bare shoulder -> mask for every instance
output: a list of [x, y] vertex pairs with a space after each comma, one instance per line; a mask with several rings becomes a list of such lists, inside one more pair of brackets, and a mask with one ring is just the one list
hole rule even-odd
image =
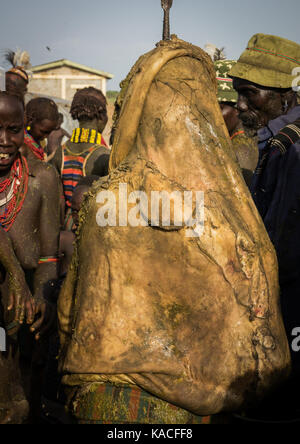
[[109, 148], [103, 145], [100, 145], [96, 147], [98, 148], [93, 152], [99, 156], [103, 155], [107, 154], [105, 155], [110, 155], [111, 151]]
[[63, 153], [63, 146], [59, 146], [56, 151], [54, 156], [53, 157], [50, 162], [55, 168], [56, 170], [59, 174], [61, 173], [61, 169]]
[[87, 166], [87, 174], [93, 174], [97, 175], [101, 177], [105, 176], [108, 174], [109, 166], [109, 162], [111, 150], [106, 147], [102, 146], [97, 147], [94, 151], [93, 151], [89, 159]]

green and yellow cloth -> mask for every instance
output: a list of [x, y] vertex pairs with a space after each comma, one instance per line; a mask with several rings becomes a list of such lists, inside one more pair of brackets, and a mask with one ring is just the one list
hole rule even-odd
[[221, 102], [237, 103], [238, 97], [237, 93], [233, 87], [233, 81], [231, 77], [229, 77], [229, 73], [236, 63], [236, 61], [232, 60], [220, 60], [215, 62], [216, 77], [218, 84], [218, 100], [221, 104]]
[[231, 70], [229, 74], [232, 77], [240, 78], [265, 87], [285, 89], [292, 88], [295, 77], [293, 70], [300, 67], [300, 45], [294, 42], [277, 36], [261, 34], [256, 34], [250, 40], [245, 51], [241, 55], [237, 63]]
[[211, 417], [203, 417], [195, 415], [185, 410], [168, 403], [142, 390], [136, 386], [107, 384], [94, 383], [72, 390], [69, 394], [69, 409], [79, 424], [209, 424], [211, 421]]

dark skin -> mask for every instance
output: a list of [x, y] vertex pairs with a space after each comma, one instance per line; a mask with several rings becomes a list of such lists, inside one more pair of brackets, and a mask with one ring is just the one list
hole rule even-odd
[[246, 128], [255, 133], [260, 128], [264, 127], [272, 120], [286, 113], [291, 109], [297, 105], [297, 97], [295, 92], [291, 89], [285, 90], [281, 90], [269, 88], [238, 78], [234, 78], [233, 83], [234, 89], [238, 92], [239, 96], [237, 106], [239, 112], [239, 116]]
[[236, 104], [228, 102], [221, 102], [220, 106], [224, 120], [230, 136], [233, 140], [233, 145], [237, 158], [240, 167], [246, 183], [249, 187], [251, 186], [252, 176], [257, 165], [258, 155], [257, 143], [252, 135], [249, 137], [245, 134], [241, 136], [237, 134], [234, 138], [234, 133], [237, 133], [242, 130], [246, 132], [246, 131], [239, 117], [239, 113]]
[[73, 244], [76, 238], [75, 234], [71, 231], [61, 231], [60, 236], [60, 254], [62, 255], [62, 259], [60, 263], [60, 276], [62, 276], [66, 274], [70, 265], [74, 249], [74, 248]]
[[220, 106], [224, 120], [230, 136], [232, 136], [232, 135], [240, 123], [238, 110], [237, 109], [235, 104], [233, 103], [222, 102], [221, 101]]
[[[31, 329], [37, 340], [49, 327], [49, 307], [45, 300], [47, 288], [49, 281], [56, 279], [58, 274], [58, 264], [54, 262], [38, 265], [39, 257], [57, 256], [59, 236], [59, 212], [60, 194], [59, 181], [55, 170], [50, 166], [39, 161], [28, 159], [29, 174], [28, 191], [22, 208], [8, 234], [16, 256], [23, 270], [34, 274], [33, 283], [33, 296], [36, 304], [35, 315], [40, 314], [39, 319], [32, 325]], [[0, 96], [0, 152], [8, 154], [8, 158], [0, 160], [0, 182], [9, 176], [11, 167], [23, 142], [24, 122], [24, 112], [20, 103], [12, 96]], [[6, 208], [1, 207], [2, 214]], [[1, 200], [4, 195], [0, 195]]]
[[57, 121], [50, 120], [48, 119], [44, 119], [40, 121], [38, 120], [33, 120], [33, 118], [27, 118], [26, 116], [26, 127], [30, 126], [31, 129], [28, 131], [29, 133], [37, 143], [40, 143], [45, 139], [54, 131], [57, 129], [58, 125]]
[[74, 191], [72, 198], [71, 204], [72, 216], [74, 224], [76, 228], [76, 230], [79, 226], [79, 212], [81, 208], [84, 198], [84, 194], [88, 192], [89, 191], [89, 187], [85, 185], [78, 185]]
[[20, 76], [16, 74], [8, 72], [6, 74], [6, 89], [9, 94], [16, 95], [23, 99], [24, 101], [24, 97], [27, 92], [28, 83]]
[[[57, 121], [53, 121], [48, 119], [44, 119], [40, 121], [35, 119], [34, 117], [29, 117], [25, 116], [25, 122], [26, 128], [30, 127], [30, 130], [27, 132], [33, 137], [34, 141], [40, 144], [44, 140], [54, 131], [56, 130], [58, 125]], [[27, 158], [36, 159], [36, 157], [28, 147], [24, 144], [20, 152]]]
[[[73, 254], [74, 248], [73, 244], [76, 238], [74, 232], [62, 231], [60, 235], [60, 254], [62, 254], [64, 258], [61, 264], [61, 268], [60, 273], [61, 275], [67, 272]], [[84, 194], [89, 191], [89, 187], [84, 185], [82, 186], [77, 186], [74, 191], [71, 204], [72, 216], [75, 227], [74, 231], [76, 231], [79, 225], [79, 212], [81, 208], [84, 198]]]
[[62, 128], [61, 127], [61, 126], [63, 122], [63, 117], [60, 113], [60, 116], [57, 128], [53, 131], [50, 134], [47, 139], [47, 161], [49, 161], [54, 157], [57, 150], [61, 145], [63, 138], [66, 137], [70, 138], [70, 134]]
[[34, 301], [26, 282], [24, 273], [15, 255], [10, 239], [4, 230], [0, 227], [0, 262], [9, 277], [9, 288], [8, 311], [14, 310], [15, 314], [14, 321], [22, 324], [25, 318], [28, 324], [33, 324], [34, 314], [36, 309]]
[[[96, 150], [89, 158], [86, 165], [86, 175], [97, 175], [102, 177], [108, 174], [108, 164], [110, 152], [107, 148], [99, 146], [99, 150]], [[90, 129], [94, 129], [102, 134], [107, 122], [107, 115], [106, 113], [99, 119], [95, 119], [87, 121], [83, 121], [79, 122], [81, 128]], [[76, 144], [69, 141], [65, 144], [71, 151], [71, 152], [79, 155], [95, 145], [88, 143], [80, 143]], [[61, 175], [62, 157], [62, 149], [58, 149], [54, 157], [51, 162], [55, 167]]]

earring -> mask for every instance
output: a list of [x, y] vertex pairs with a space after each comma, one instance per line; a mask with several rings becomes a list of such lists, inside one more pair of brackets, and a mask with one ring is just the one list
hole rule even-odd
[[31, 126], [27, 126], [27, 131], [30, 131], [31, 130]]
[[288, 109], [288, 104], [287, 100], [285, 100], [284, 109], [285, 114], [286, 113]]

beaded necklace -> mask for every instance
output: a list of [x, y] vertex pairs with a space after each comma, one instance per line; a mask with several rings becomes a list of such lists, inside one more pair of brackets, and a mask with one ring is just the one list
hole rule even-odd
[[231, 136], [231, 140], [232, 140], [236, 137], [240, 135], [246, 134], [245, 133], [245, 131], [243, 130], [239, 130], [241, 131], [238, 131]]
[[101, 134], [94, 129], [90, 129], [78, 128], [73, 130], [72, 136], [70, 140], [71, 142], [76, 144], [79, 143], [87, 143], [101, 145], [105, 145], [106, 147], [106, 144]]
[[7, 232], [10, 230], [18, 214], [21, 210], [28, 190], [28, 181], [29, 173], [27, 161], [24, 157], [18, 156], [11, 168], [10, 177], [1, 182], [0, 187], [0, 192], [2, 193], [7, 192], [6, 198], [1, 200], [0, 201], [0, 207], [6, 206], [3, 215], [0, 215], [0, 226]]
[[45, 152], [41, 145], [36, 142], [35, 141], [31, 135], [25, 129], [24, 138], [24, 142], [29, 148], [32, 152], [39, 160], [43, 161], [47, 160], [45, 159], [46, 157]]

